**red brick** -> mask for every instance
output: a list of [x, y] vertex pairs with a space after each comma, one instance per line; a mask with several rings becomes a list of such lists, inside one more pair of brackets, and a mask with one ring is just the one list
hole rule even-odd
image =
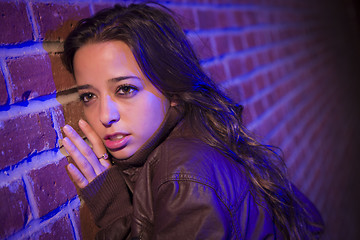
[[215, 39], [217, 53], [218, 55], [222, 55], [228, 53], [230, 48], [229, 47], [229, 39], [227, 35], [219, 35], [221, 36], [216, 36]]
[[73, 29], [76, 22], [83, 18], [90, 16], [90, 11], [88, 5], [71, 5], [65, 4], [43, 3], [33, 3], [34, 14], [37, 22], [39, 26], [39, 32], [40, 38], [45, 40], [60, 41], [64, 40], [68, 33]]
[[242, 75], [244, 72], [243, 68], [244, 64], [244, 60], [241, 58], [233, 58], [235, 59], [231, 59], [228, 61], [228, 65], [230, 70], [230, 74], [232, 78]]
[[211, 29], [218, 28], [218, 21], [216, 11], [207, 9], [200, 9], [197, 11], [199, 23], [199, 28], [202, 29]]
[[211, 42], [210, 37], [204, 36], [194, 36], [196, 37], [191, 37], [190, 40], [197, 55], [199, 59], [204, 60], [204, 59], [208, 59], [214, 56], [214, 55], [212, 51], [212, 46]]
[[254, 68], [254, 61], [252, 57], [253, 56], [246, 56], [244, 60], [245, 65], [244, 66], [245, 72], [249, 72], [253, 70]]
[[0, 1], [0, 27], [1, 31], [0, 38], [0, 44], [11, 44], [24, 42], [33, 40], [32, 28], [27, 14], [26, 8], [26, 4], [21, 1]]
[[24, 56], [26, 57], [8, 59], [7, 62], [11, 78], [12, 85], [11, 86], [13, 95], [11, 101], [12, 103], [16, 102], [25, 101], [36, 97], [50, 94], [56, 91], [55, 85], [53, 79], [49, 57], [46, 54], [44, 55]]
[[59, 219], [54, 223], [50, 226], [45, 227], [45, 228], [41, 233], [37, 233], [40, 235], [38, 239], [41, 240], [62, 240], [75, 239], [75, 237], [73, 234], [72, 228], [70, 220], [67, 216], [63, 217], [64, 218]]
[[218, 10], [218, 18], [219, 22], [218, 24], [220, 28], [229, 28], [236, 27], [236, 23], [234, 15], [234, 11], [231, 9], [228, 9], [224, 10]]
[[62, 65], [60, 54], [50, 54], [49, 57], [50, 57], [51, 65], [51, 69], [53, 77], [53, 80], [55, 84], [57, 93], [58, 92], [63, 91], [75, 87], [76, 83], [72, 75], [68, 72], [63, 64]]
[[256, 34], [253, 32], [247, 32], [245, 35], [246, 44], [248, 48], [251, 48], [256, 46]]
[[236, 26], [241, 27], [245, 26], [246, 25], [246, 21], [245, 16], [243, 11], [239, 10], [238, 10], [234, 12], [234, 16], [236, 24]]
[[267, 24], [269, 21], [269, 14], [266, 9], [262, 10], [257, 10], [256, 12], [257, 22], [261, 24]]
[[0, 238], [3, 239], [22, 229], [28, 220], [30, 215], [29, 208], [23, 183], [21, 180], [17, 180], [4, 187], [0, 188], [0, 200], [1, 204], [0, 213]]
[[0, 105], [5, 105], [7, 103], [8, 97], [7, 89], [6, 85], [5, 80], [2, 74], [0, 74]]
[[277, 130], [272, 136], [271, 139], [269, 139], [270, 144], [274, 146], [278, 146], [281, 147], [281, 144], [283, 141], [288, 135], [288, 134], [285, 128], [282, 127], [278, 129]]
[[259, 99], [255, 101], [254, 104], [254, 108], [257, 116], [259, 116], [263, 114], [266, 109], [265, 108], [264, 101], [263, 99]]
[[79, 122], [80, 118], [84, 118], [83, 110], [83, 106], [81, 102], [79, 101], [73, 101], [75, 102], [71, 102], [63, 106], [63, 111], [65, 122], [65, 124], [68, 124], [72, 126], [79, 134], [83, 136], [82, 132], [79, 127], [78, 124], [78, 120]]
[[104, 9], [113, 7], [113, 4], [107, 3], [94, 3], [94, 11], [96, 12], [100, 11]]
[[278, 95], [276, 91], [274, 91], [270, 93], [267, 93], [264, 97], [267, 101], [270, 106], [272, 106], [277, 103], [275, 102], [278, 101], [279, 97], [278, 99]]
[[31, 179], [31, 183], [39, 211], [39, 215], [42, 216], [55, 209], [74, 197], [76, 194], [76, 190], [66, 171], [65, 167], [68, 163], [66, 158], [64, 158], [57, 164], [51, 164], [44, 167], [40, 169], [33, 170], [28, 174]]
[[254, 89], [254, 81], [251, 81], [251, 79], [249, 80], [243, 81], [241, 82], [241, 86], [243, 94], [243, 98], [246, 99], [247, 99], [253, 96], [255, 92]]
[[267, 34], [269, 33], [262, 31], [258, 31], [257, 34], [258, 45], [260, 45], [261, 46], [266, 44], [267, 42]]
[[176, 20], [184, 30], [192, 30], [196, 29], [195, 19], [195, 15], [193, 9], [194, 8], [181, 8], [177, 6], [178, 7], [176, 7], [172, 9], [175, 13], [176, 14], [175, 18]]
[[243, 41], [244, 36], [243, 34], [240, 34], [232, 36], [232, 41], [235, 51], [239, 51], [244, 50], [245, 46], [244, 48], [244, 39]]
[[261, 90], [265, 88], [266, 84], [266, 80], [263, 74], [260, 74], [256, 76], [254, 80], [255, 84], [256, 90]]
[[246, 126], [250, 124], [255, 118], [255, 117], [249, 106], [245, 105], [247, 106], [244, 106], [242, 117], [244, 125]]
[[0, 126], [0, 169], [15, 164], [29, 155], [36, 152], [54, 148], [56, 145], [56, 135], [51, 118], [51, 112], [45, 111], [43, 112], [35, 113], [4, 121]]
[[214, 64], [208, 65], [206, 68], [206, 72], [208, 72], [211, 79], [212, 78], [215, 82], [219, 83], [222, 82], [226, 80], [226, 75], [223, 63], [216, 63]]
[[231, 86], [230, 86], [225, 89], [225, 93], [235, 102], [238, 103], [242, 100], [241, 97], [239, 86], [235, 85]]
[[244, 18], [247, 26], [248, 25], [253, 25], [257, 24], [256, 13], [252, 11], [245, 11], [247, 12], [243, 12]]

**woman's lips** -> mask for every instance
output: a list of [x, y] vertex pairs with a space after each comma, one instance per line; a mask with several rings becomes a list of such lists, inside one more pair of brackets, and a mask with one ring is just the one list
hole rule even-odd
[[105, 140], [104, 143], [106, 147], [110, 150], [118, 150], [124, 148], [127, 144], [130, 138], [130, 135], [124, 134], [115, 134], [113, 135], [108, 135], [103, 139]]

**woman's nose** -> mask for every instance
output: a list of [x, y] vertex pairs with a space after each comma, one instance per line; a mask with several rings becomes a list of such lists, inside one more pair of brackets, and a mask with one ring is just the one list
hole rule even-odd
[[106, 96], [101, 102], [100, 119], [103, 125], [107, 127], [112, 125], [114, 123], [118, 122], [120, 119], [120, 114], [117, 107], [116, 103], [112, 100], [110, 96]]

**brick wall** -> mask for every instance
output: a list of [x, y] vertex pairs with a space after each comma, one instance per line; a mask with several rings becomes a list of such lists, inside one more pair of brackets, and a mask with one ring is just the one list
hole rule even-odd
[[[255, 132], [264, 143], [276, 145], [283, 149], [290, 177], [298, 186], [316, 205], [323, 215], [327, 229], [324, 239], [360, 239], [359, 181], [357, 175], [360, 169], [357, 154], [360, 133], [358, 125], [359, 67], [359, 44], [355, 13], [351, 1], [271, 0], [170, 0], [163, 2], [182, 16], [182, 23], [202, 62], [203, 67], [224, 90], [238, 102], [245, 105], [245, 120], [249, 128]], [[80, 201], [65, 169], [67, 160], [60, 150], [61, 128], [66, 122], [74, 126], [81, 115], [73, 89], [74, 81], [61, 64], [60, 55], [64, 38], [77, 20], [90, 15], [102, 8], [112, 5], [114, 1], [89, 0], [49, 1], [24, 0], [12, 1], [0, 0], [0, 138], [0, 239], [81, 239], [79, 227], [79, 211]]]

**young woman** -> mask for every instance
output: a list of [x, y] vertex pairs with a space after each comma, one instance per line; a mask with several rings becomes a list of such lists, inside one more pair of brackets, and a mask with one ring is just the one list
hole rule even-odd
[[68, 170], [75, 184], [80, 190], [80, 196], [90, 210], [100, 230], [96, 236], [101, 239], [315, 239], [322, 233], [322, 219], [315, 208], [287, 179], [282, 171], [282, 160], [273, 150], [260, 144], [249, 136], [241, 120], [242, 107], [235, 104], [221, 93], [214, 84], [204, 73], [184, 33], [164, 7], [144, 4], [132, 4], [127, 7], [119, 6], [99, 12], [95, 16], [81, 21], [65, 40], [63, 61], [67, 68], [75, 77], [86, 120], [79, 120], [79, 126], [91, 143], [91, 149], [70, 126], [63, 127], [67, 137], [63, 140], [64, 146], [76, 164], [68, 164]]

